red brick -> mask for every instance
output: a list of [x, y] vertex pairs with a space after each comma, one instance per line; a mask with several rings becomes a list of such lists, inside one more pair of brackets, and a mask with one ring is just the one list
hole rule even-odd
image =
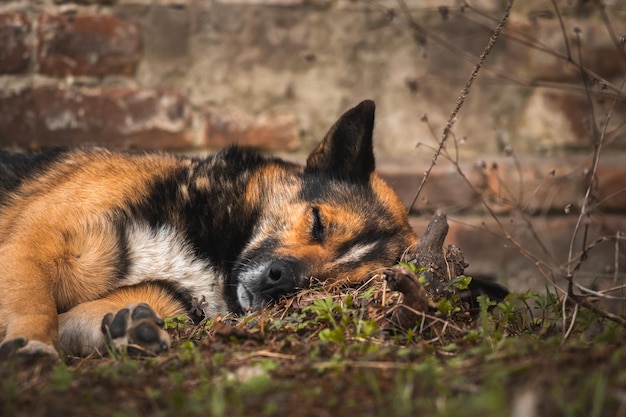
[[[562, 158], [521, 158], [519, 171], [511, 158], [492, 158], [480, 163], [462, 163], [461, 168], [470, 184], [448, 163], [440, 162], [431, 173], [414, 207], [415, 212], [432, 212], [438, 208], [450, 213], [485, 213], [480, 197], [482, 195], [496, 213], [509, 213], [522, 208], [528, 213], [563, 213], [569, 207], [573, 213], [580, 209], [587, 185], [586, 172], [592, 167], [589, 158], [579, 157]], [[598, 201], [606, 199], [599, 207], [603, 212], [626, 212], [626, 165], [621, 154], [602, 156], [597, 175], [598, 179], [595, 195]], [[430, 161], [387, 159], [378, 162], [378, 171], [398, 193], [407, 207], [411, 202]]]
[[[470, 189], [454, 169], [441, 164], [431, 174], [413, 208], [415, 212], [433, 212], [437, 209], [443, 209], [449, 213], [463, 211], [476, 207], [479, 203], [478, 195]], [[394, 158], [385, 158], [377, 160], [377, 172], [396, 190], [404, 204], [408, 207], [414, 198], [429, 162], [424, 160], [419, 161]], [[471, 166], [467, 174], [473, 176]]]
[[600, 164], [597, 171], [597, 187], [596, 200], [599, 204], [599, 209], [603, 211], [608, 211], [626, 213], [626, 165], [623, 161], [624, 156], [620, 156], [621, 160], [614, 163], [608, 164], [601, 160]]
[[31, 52], [26, 40], [31, 28], [31, 24], [25, 13], [18, 12], [14, 13], [4, 13], [0, 14], [0, 54], [0, 73], [10, 74], [24, 72], [28, 67], [30, 62]]
[[205, 114], [206, 126], [206, 146], [210, 148], [218, 148], [233, 144], [261, 149], [274, 150], [291, 150], [296, 148], [300, 145], [301, 141], [298, 131], [296, 119], [292, 114], [267, 115], [256, 117], [237, 109], [223, 109], [209, 108]]
[[141, 57], [141, 40], [139, 28], [133, 23], [121, 20], [113, 16], [105, 15], [71, 15], [43, 15], [39, 17], [38, 37], [39, 41], [38, 55], [40, 72], [51, 76], [83, 75], [94, 76], [121, 75], [130, 76], [134, 74]]
[[115, 4], [118, 0], [54, 0], [54, 3], [59, 4], [69, 4], [67, 3], [86, 5], [94, 5], [92, 4], [101, 5], [111, 5]]
[[[526, 47], [517, 42], [503, 38], [498, 39], [502, 43], [506, 69], [516, 78], [520, 77], [525, 80], [564, 81], [580, 82], [580, 72], [577, 65], [569, 63], [563, 58], [545, 52], [544, 50], [555, 51], [564, 55], [566, 53], [562, 30], [557, 19], [542, 19], [535, 22], [530, 22], [514, 18], [507, 23], [507, 32], [512, 33], [527, 34], [540, 41], [536, 44], [542, 47]], [[580, 51], [585, 67], [589, 69], [605, 79], [621, 79], [626, 69], [626, 65], [620, 56], [608, 33], [606, 26], [601, 19], [594, 19], [582, 15], [578, 17], [568, 15], [566, 23], [569, 27], [566, 32], [574, 60], [577, 61], [578, 52], [577, 47], [577, 36], [573, 29], [577, 26], [580, 30]], [[616, 30], [619, 36], [624, 27], [616, 26]], [[614, 19], [614, 24], [618, 24], [619, 19]]]
[[191, 118], [189, 108], [185, 99], [176, 93], [152, 91], [141, 91], [124, 88], [73, 88], [63, 89], [48, 86], [26, 89], [0, 98], [0, 146], [15, 146], [31, 149], [35, 149], [59, 145], [86, 144], [101, 144], [114, 147], [137, 148], [187, 149], [193, 146], [193, 137], [190, 131]]
[[[562, 151], [580, 150], [584, 151], [592, 149], [593, 130], [592, 125], [592, 114], [590, 110], [589, 103], [582, 91], [562, 91], [547, 89], [535, 89], [530, 93], [522, 111], [515, 118], [516, 151], [528, 153], [534, 153], [547, 151], [552, 154]], [[621, 139], [620, 129], [626, 119], [626, 105], [620, 101], [615, 102], [608, 94], [605, 98], [599, 97], [594, 103], [596, 123], [600, 131], [607, 120], [607, 114], [611, 114], [606, 137], [610, 137], [615, 134]], [[624, 150], [624, 145], [618, 140], [616, 145]]]

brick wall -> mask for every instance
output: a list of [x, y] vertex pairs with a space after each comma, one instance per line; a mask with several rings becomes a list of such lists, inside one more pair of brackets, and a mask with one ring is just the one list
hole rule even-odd
[[[33, 150], [58, 145], [91, 143], [128, 148], [158, 148], [174, 150], [214, 149], [228, 144], [237, 143], [272, 150], [294, 150], [300, 142], [296, 121], [292, 115], [262, 115], [257, 117], [239, 108], [205, 106], [198, 108], [192, 106], [180, 89], [164, 87], [146, 87], [135, 77], [144, 53], [141, 27], [131, 19], [118, 18], [108, 6], [116, 2], [104, 1], [55, 1], [63, 5], [50, 4], [37, 7], [26, 1], [16, 2], [0, 12], [0, 75], [3, 79], [0, 95], [0, 146]], [[86, 3], [102, 5], [97, 8], [82, 6]]]
[[[439, 8], [445, 1], [406, 2], [428, 35], [422, 39], [410, 30], [395, 2], [308, 0], [160, 0], [14, 0], [0, 3], [0, 147], [32, 150], [56, 145], [94, 143], [126, 148], [156, 148], [179, 151], [205, 151], [236, 143], [284, 154], [301, 161], [342, 111], [364, 98], [373, 98], [378, 102], [376, 139], [379, 169], [409, 205], [433, 151], [416, 143], [434, 144], [479, 53], [485, 45], [503, 5], [498, 0], [471, 1], [476, 8]], [[602, 126], [610, 113], [606, 148], [597, 178], [596, 202], [601, 202], [590, 219], [589, 238], [605, 237], [589, 254], [580, 275], [611, 286], [626, 270], [626, 255], [621, 235], [626, 231], [626, 138], [624, 131], [626, 108], [607, 85], [618, 85], [626, 70], [626, 61], [590, 2], [560, 2], [571, 48], [576, 52], [578, 43], [593, 80], [595, 112], [591, 112], [577, 65], [566, 62], [564, 38], [549, 1], [529, 0], [516, 5], [506, 33], [497, 44], [456, 122], [455, 133], [459, 143], [462, 174], [442, 157], [415, 206], [413, 220], [416, 229], [421, 232], [434, 208], [445, 209], [451, 220], [450, 242], [459, 245], [467, 255], [471, 274], [495, 276], [516, 290], [546, 285], [537, 264], [552, 273], [565, 263], [589, 178], [592, 116]], [[626, 10], [618, 2], [606, 1], [617, 40], [626, 33]], [[497, 215], [497, 221], [485, 210], [484, 201]]]

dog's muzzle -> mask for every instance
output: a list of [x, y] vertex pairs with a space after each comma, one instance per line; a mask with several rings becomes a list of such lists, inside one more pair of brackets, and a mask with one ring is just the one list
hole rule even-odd
[[244, 311], [249, 310], [255, 310], [278, 300], [282, 297], [287, 296], [294, 293], [298, 287], [298, 283], [299, 279], [295, 262], [290, 260], [279, 259], [270, 261], [255, 263], [255, 266], [251, 267], [240, 272], [238, 281], [237, 292], [237, 297], [241, 307]]

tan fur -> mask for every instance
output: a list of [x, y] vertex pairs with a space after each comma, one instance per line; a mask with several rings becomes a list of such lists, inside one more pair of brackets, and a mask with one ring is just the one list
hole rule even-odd
[[144, 195], [156, 174], [165, 175], [178, 164], [175, 159], [156, 158], [148, 155], [107, 154], [105, 158], [84, 150], [74, 153], [72, 159], [59, 163], [45, 176], [36, 178], [36, 182], [22, 184], [20, 196], [0, 210], [0, 242], [2, 249], [0, 256], [0, 316], [4, 319], [0, 325], [0, 336], [9, 339], [20, 336], [50, 344], [55, 341], [58, 327], [56, 311], [66, 311], [80, 303], [97, 298], [108, 291], [107, 284], [116, 243], [103, 216], [112, 209], [123, 208], [127, 201], [135, 201]]

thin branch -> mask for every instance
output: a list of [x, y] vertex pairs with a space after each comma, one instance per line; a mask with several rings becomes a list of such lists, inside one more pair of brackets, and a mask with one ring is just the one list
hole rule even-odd
[[[458, 99], [455, 107], [451, 113], [443, 130], [438, 150], [433, 157], [432, 161], [424, 176], [409, 208], [409, 212], [412, 210], [441, 152], [444, 147], [451, 130], [455, 123], [459, 112], [464, 103], [466, 98], [469, 94], [472, 85], [492, 48], [503, 29], [508, 19], [514, 0], [508, 0], [504, 13], [499, 23], [479, 59], [465, 85]], [[407, 14], [408, 9], [403, 0], [398, 0], [400, 5]]]
[[574, 301], [578, 304], [590, 310], [594, 313], [600, 316], [615, 322], [626, 328], [626, 319], [620, 316], [598, 307], [592, 303], [586, 298], [576, 294], [574, 294], [572, 290], [568, 295]]
[[615, 245], [614, 256], [614, 271], [613, 284], [616, 284], [618, 279], [619, 265], [619, 243], [621, 236], [621, 232], [618, 230], [616, 233]]
[[[508, 28], [501, 36], [505, 39], [511, 41], [573, 64], [578, 65], [574, 60], [569, 51], [565, 54], [551, 48], [529, 35]], [[512, 74], [503, 75], [493, 69], [489, 69], [493, 72], [501, 76], [507, 80], [512, 81], [518, 84], [539, 87], [543, 87], [571, 91], [577, 90], [578, 86], [571, 84], [564, 85], [563, 83], [537, 80], [520, 80], [513, 78]], [[583, 66], [583, 72], [592, 79], [597, 80], [604, 85], [614, 94], [601, 91], [594, 91], [593, 94], [600, 97], [612, 97], [616, 94], [620, 94], [621, 90], [608, 80], [602, 77], [597, 73], [588, 68]], [[496, 19], [466, 3], [464, 4], [465, 10], [470, 10], [474, 13], [493, 21], [496, 21]], [[467, 20], [467, 13], [464, 13], [459, 16]], [[565, 38], [566, 49], [569, 49], [569, 41]], [[484, 26], [481, 23], [472, 21], [477, 25]]]
[[[615, 296], [607, 295], [607, 291], [595, 291], [576, 283], [573, 284], [580, 290], [586, 293], [586, 295], [591, 295], [599, 297], [604, 299], [617, 300], [623, 301], [626, 300], [626, 297]], [[619, 287], [624, 288], [624, 285]], [[614, 288], [610, 290], [617, 290]]]
[[[589, 174], [589, 184], [586, 190], [581, 209], [570, 243], [568, 254], [568, 260], [572, 258], [574, 243], [584, 218], [588, 220], [590, 213], [587, 209], [590, 203], [591, 195], [594, 188], [594, 183], [597, 173], [604, 135], [608, 126], [608, 116], [603, 128], [602, 137], [598, 132], [593, 102], [590, 92], [591, 88], [588, 82], [588, 78], [584, 73], [582, 69], [582, 56], [581, 47], [580, 30], [576, 28], [575, 31], [577, 38], [577, 46], [581, 78], [584, 85], [591, 114], [591, 123], [593, 131], [593, 156], [592, 167]], [[574, 272], [579, 269], [585, 257], [583, 256], [580, 262], [576, 264], [573, 269], [570, 262], [568, 262], [567, 275], [568, 280], [573, 280]], [[585, 220], [584, 225], [584, 234], [582, 242], [583, 253], [586, 253], [586, 240], [589, 222]]]
[[571, 49], [563, 20], [562, 15], [559, 8], [556, 3], [556, 0], [551, 0], [553, 6], [557, 15], [560, 26], [562, 32], [564, 43], [565, 43], [567, 59], [569, 62], [573, 62], [572, 59]]
[[[570, 324], [565, 332], [561, 341], [561, 345], [562, 344], [567, 340], [573, 329], [575, 323], [579, 308], [579, 304], [575, 304], [573, 313], [570, 322]], [[563, 298], [563, 305], [562, 309], [563, 315], [563, 323], [567, 322], [566, 321], [565, 313], [566, 311], [565, 305], [567, 300], [567, 296]]]
[[599, 11], [601, 17], [617, 51], [620, 55], [621, 59], [626, 63], [626, 53], [623, 48], [617, 36], [609, 18], [604, 3], [600, 0], [594, 0], [594, 3]]

